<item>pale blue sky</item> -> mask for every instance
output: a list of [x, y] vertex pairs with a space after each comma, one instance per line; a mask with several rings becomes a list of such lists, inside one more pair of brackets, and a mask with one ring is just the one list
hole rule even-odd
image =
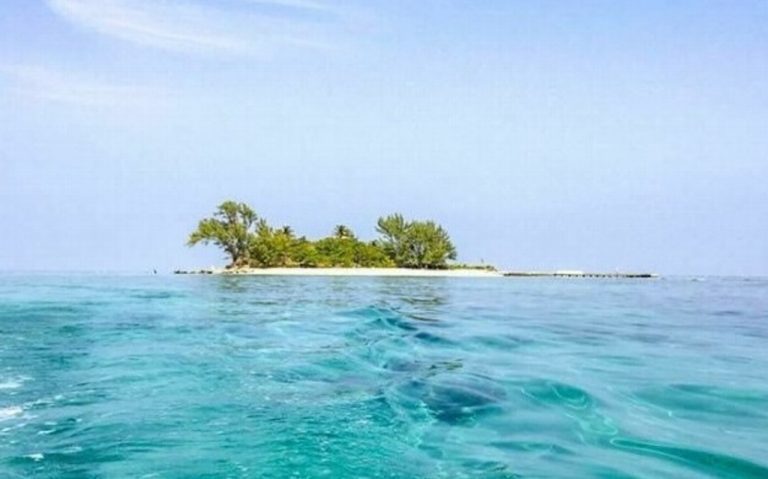
[[394, 211], [442, 222], [451, 232], [463, 261], [487, 260], [505, 268], [629, 269], [689, 274], [768, 274], [768, 1], [696, 1], [326, 0], [3, 0], [0, 13], [0, 270], [162, 270], [222, 263], [215, 249], [186, 249], [184, 240], [197, 221], [223, 199], [245, 200], [271, 221], [313, 236], [326, 235], [336, 223], [347, 223], [363, 238], [373, 238], [376, 216]]

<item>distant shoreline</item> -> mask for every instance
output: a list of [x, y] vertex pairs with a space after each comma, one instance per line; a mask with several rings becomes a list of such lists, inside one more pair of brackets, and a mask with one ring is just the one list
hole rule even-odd
[[500, 278], [504, 276], [501, 272], [477, 269], [438, 269], [432, 270], [426, 269], [388, 268], [245, 268], [235, 269], [214, 268], [190, 271], [178, 270], [174, 274], [253, 276], [338, 276], [361, 277], [419, 277], [474, 278]]
[[540, 278], [547, 277], [554, 278], [655, 279], [660, 277], [655, 273], [633, 272], [588, 272], [568, 270], [561, 270], [552, 272], [532, 271], [500, 271], [488, 269], [461, 268], [449, 269], [426, 269], [359, 267], [350, 268], [346, 267], [308, 268], [294, 267], [256, 268], [243, 268], [231, 269], [214, 267], [205, 269], [193, 270], [176, 270], [173, 274], [182, 275], [221, 275], [244, 276], [325, 276], [348, 277], [406, 277], [461, 278], [498, 278], [502, 277], [513, 278]]

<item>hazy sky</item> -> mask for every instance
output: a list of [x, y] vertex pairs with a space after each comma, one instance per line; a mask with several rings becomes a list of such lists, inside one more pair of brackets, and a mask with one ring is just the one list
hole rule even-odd
[[336, 223], [349, 224], [362, 238], [374, 238], [375, 217], [394, 211], [443, 222], [453, 237], [463, 261], [487, 260], [505, 268], [623, 269], [696, 274], [768, 274], [768, 1], [748, 1], [344, 0], [2, 0], [0, 12], [0, 270], [160, 270], [224, 263], [216, 249], [184, 247], [187, 233], [224, 198], [246, 201], [274, 224], [288, 224], [311, 237], [327, 234]]

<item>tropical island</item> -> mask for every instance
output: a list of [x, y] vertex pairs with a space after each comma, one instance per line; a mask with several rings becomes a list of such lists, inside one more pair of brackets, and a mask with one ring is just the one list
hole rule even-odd
[[224, 268], [195, 271], [195, 273], [246, 274], [262, 275], [267, 274], [425, 276], [501, 276], [492, 265], [475, 266], [456, 263], [457, 251], [447, 232], [442, 226], [431, 220], [408, 220], [398, 213], [380, 217], [375, 225], [379, 238], [369, 241], [360, 240], [347, 225], [337, 225], [330, 236], [315, 240], [296, 234], [291, 226], [274, 227], [261, 217], [248, 205], [242, 202], [226, 201], [218, 206], [212, 216], [201, 220], [188, 238], [187, 246], [214, 244], [227, 255], [229, 262]]

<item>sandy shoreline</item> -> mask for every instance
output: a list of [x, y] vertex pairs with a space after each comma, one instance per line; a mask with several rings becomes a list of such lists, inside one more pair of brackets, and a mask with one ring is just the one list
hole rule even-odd
[[230, 275], [261, 276], [339, 276], [362, 277], [416, 277], [465, 278], [494, 278], [503, 277], [502, 272], [468, 269], [446, 270], [424, 270], [397, 268], [268, 268], [262, 269], [258, 268], [233, 270], [220, 269], [216, 268], [199, 271], [179, 272], [183, 274], [207, 274]]

